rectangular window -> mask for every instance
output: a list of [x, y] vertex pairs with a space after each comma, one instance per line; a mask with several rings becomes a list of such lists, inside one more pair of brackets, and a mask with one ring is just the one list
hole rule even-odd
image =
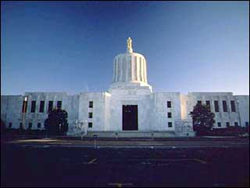
[[233, 123], [236, 125], [234, 126], [239, 126], [238, 123], [238, 122]]
[[92, 122], [88, 122], [88, 127], [90, 128], [94, 127], [93, 126]]
[[215, 111], [215, 112], [219, 112], [219, 105], [218, 101], [214, 101]]
[[170, 108], [171, 108], [171, 101], [167, 101], [167, 107]]
[[227, 105], [226, 101], [222, 101], [223, 107], [223, 111], [226, 112], [227, 112]]
[[217, 123], [218, 127], [221, 127], [221, 122], [219, 122]]
[[37, 126], [37, 128], [41, 128], [41, 123], [38, 123]]
[[245, 125], [248, 126], [249, 126], [249, 122], [245, 122]]
[[51, 112], [53, 109], [53, 101], [49, 101], [48, 112]]
[[230, 123], [228, 122], [226, 122], [226, 127], [230, 127]]
[[19, 125], [20, 129], [24, 128], [23, 127], [23, 124], [21, 122]]
[[231, 110], [232, 112], [236, 112], [235, 101], [231, 101]]
[[93, 113], [91, 111], [89, 114], [89, 118], [93, 118]]
[[36, 101], [32, 101], [31, 108], [31, 113], [35, 113], [36, 105]]
[[172, 122], [168, 122], [168, 127], [171, 128], [172, 126]]
[[211, 110], [210, 105], [210, 101], [206, 101], [206, 105], [208, 106], [209, 110]]
[[89, 101], [89, 108], [93, 108], [93, 101]]
[[198, 100], [200, 101], [196, 101], [198, 102], [196, 103], [201, 105], [202, 103], [202, 101]]
[[26, 113], [27, 111], [27, 107], [28, 101], [23, 101], [22, 113]]
[[172, 113], [170, 112], [168, 112], [168, 118], [172, 118]]
[[12, 122], [9, 123], [9, 128], [12, 128]]
[[29, 123], [28, 128], [29, 129], [33, 128], [32, 127], [32, 123]]
[[39, 112], [42, 113], [44, 112], [45, 101], [40, 101], [40, 107]]
[[62, 101], [57, 101], [57, 108], [60, 109], [62, 108]]

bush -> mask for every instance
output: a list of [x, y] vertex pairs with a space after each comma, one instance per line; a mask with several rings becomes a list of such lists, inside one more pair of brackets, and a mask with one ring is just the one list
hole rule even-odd
[[5, 124], [2, 120], [1, 118], [1, 134], [3, 134], [4, 133], [6, 129]]
[[190, 112], [190, 116], [192, 117], [193, 123], [193, 129], [196, 133], [197, 136], [201, 136], [206, 135], [206, 134], [212, 127], [215, 122], [214, 118], [215, 116], [215, 114], [210, 111], [210, 106], [197, 103], [193, 108], [193, 111]]
[[205, 133], [205, 135], [210, 136], [237, 136], [242, 134], [247, 133], [247, 128], [245, 127], [235, 127], [231, 126], [233, 127], [224, 128], [209, 130]]
[[25, 129], [27, 130], [23, 129], [19, 129], [9, 128], [5, 130], [4, 134], [7, 135], [46, 135], [46, 130], [37, 130]]
[[45, 124], [45, 128], [49, 136], [50, 135], [66, 135], [66, 134], [68, 130], [68, 122], [67, 117], [68, 119], [68, 114], [66, 110], [58, 109], [53, 109], [50, 113], [49, 111], [48, 117], [45, 121], [44, 126]]

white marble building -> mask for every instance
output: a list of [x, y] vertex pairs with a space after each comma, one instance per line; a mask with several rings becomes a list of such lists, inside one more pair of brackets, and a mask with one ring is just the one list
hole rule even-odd
[[[224, 128], [228, 126], [247, 126], [249, 123], [249, 96], [244, 95], [234, 95], [230, 92], [194, 92], [184, 95], [178, 92], [152, 92], [152, 86], [149, 85], [147, 79], [147, 65], [145, 57], [138, 53], [134, 53], [132, 47], [132, 41], [129, 37], [127, 41], [127, 49], [126, 53], [117, 55], [114, 59], [113, 66], [113, 81], [108, 91], [99, 93], [85, 92], [75, 95], [69, 95], [63, 92], [28, 92], [23, 95], [5, 95], [1, 96], [1, 117], [7, 127], [14, 128], [19, 128], [21, 123], [24, 128], [39, 129], [44, 129], [44, 122], [47, 117], [48, 110], [57, 106], [65, 109], [68, 113], [69, 128], [68, 135], [78, 136], [77, 127], [85, 127], [81, 130], [87, 131], [87, 136], [92, 136], [95, 134], [99, 136], [118, 136], [122, 137], [147, 136], [162, 137], [185, 136], [194, 136], [192, 125], [192, 120], [189, 114], [196, 102], [200, 102], [211, 105], [211, 111], [215, 113], [215, 121], [214, 128]], [[76, 121], [79, 122], [76, 126]]]

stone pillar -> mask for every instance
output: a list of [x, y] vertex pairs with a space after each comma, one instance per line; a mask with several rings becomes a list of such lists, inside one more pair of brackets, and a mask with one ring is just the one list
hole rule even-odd
[[119, 81], [118, 80], [118, 62], [116, 58], [115, 60], [116, 65], [115, 68], [115, 82]]
[[136, 66], [137, 74], [136, 72], [137, 75], [136, 80], [139, 81], [140, 81], [140, 76], [139, 72], [140, 70], [140, 66], [138, 57], [135, 57], [136, 61]]
[[144, 60], [145, 59], [141, 58], [142, 70], [141, 69], [142, 75], [142, 81], [145, 82], [145, 75], [144, 68], [145, 68], [144, 64]]
[[121, 82], [122, 80], [122, 74], [121, 76], [122, 72], [121, 74], [122, 70], [121, 72], [122, 66], [122, 62], [121, 59], [120, 61], [118, 57], [119, 62], [118, 60], [118, 82]]
[[123, 57], [122, 60], [122, 82], [126, 81], [125, 80], [125, 76], [127, 75], [125, 75], [126, 71], [125, 67], [126, 68], [125, 66], [126, 62], [126, 57]]
[[144, 67], [144, 71], [143, 69], [144, 75], [144, 82], [147, 83], [147, 76], [146, 65], [146, 61], [143, 57]]
[[140, 70], [140, 81], [143, 82], [143, 72], [142, 71], [143, 67], [141, 57], [139, 57], [140, 68], [139, 72]]
[[116, 64], [116, 59], [114, 59], [113, 64], [113, 82], [115, 82], [115, 78], [116, 74], [115, 70]]

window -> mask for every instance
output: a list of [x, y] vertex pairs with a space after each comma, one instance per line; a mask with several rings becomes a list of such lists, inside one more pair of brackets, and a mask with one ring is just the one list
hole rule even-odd
[[39, 112], [42, 113], [44, 112], [45, 101], [40, 101], [40, 107]]
[[12, 122], [9, 123], [9, 128], [12, 128]]
[[170, 108], [171, 108], [171, 101], [167, 101], [167, 107]]
[[211, 110], [210, 105], [210, 101], [206, 101], [206, 105], [208, 106], [209, 110]]
[[227, 105], [226, 101], [222, 101], [223, 107], [223, 111], [226, 112], [227, 112]]
[[249, 126], [249, 122], [245, 122], [245, 126]]
[[89, 114], [89, 118], [93, 118], [93, 113], [91, 111]]
[[230, 123], [228, 122], [226, 122], [226, 127], [230, 127]]
[[218, 127], [221, 127], [221, 122], [219, 122], [217, 123]]
[[23, 124], [21, 122], [19, 126], [20, 128], [21, 130], [23, 128]]
[[93, 108], [93, 101], [89, 101], [89, 108]]
[[236, 125], [234, 126], [239, 126], [238, 123], [238, 122], [233, 123]]
[[198, 102], [196, 103], [201, 105], [202, 103], [202, 101], [196, 101]]
[[52, 111], [53, 109], [53, 101], [49, 101], [48, 112]]
[[57, 108], [60, 109], [62, 108], [62, 101], [57, 101]]
[[36, 105], [36, 101], [32, 101], [31, 108], [31, 113], [35, 113]]
[[88, 127], [91, 128], [92, 128], [93, 125], [92, 122], [88, 122]]
[[170, 112], [168, 112], [168, 118], [172, 118], [172, 113]]
[[214, 101], [215, 111], [215, 112], [219, 112], [219, 105], [218, 101]]
[[231, 110], [232, 112], [236, 112], [235, 101], [231, 101]]
[[33, 128], [32, 127], [32, 123], [29, 123], [28, 128], [29, 129]]
[[171, 128], [172, 126], [172, 122], [168, 122], [168, 127]]
[[22, 113], [26, 113], [27, 111], [27, 107], [28, 101], [23, 101]]
[[37, 126], [37, 128], [41, 128], [41, 123], [38, 123]]

